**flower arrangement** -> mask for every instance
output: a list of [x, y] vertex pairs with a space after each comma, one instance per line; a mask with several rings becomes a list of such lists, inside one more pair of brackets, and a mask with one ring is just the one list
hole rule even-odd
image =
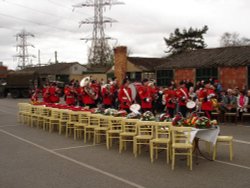
[[151, 111], [147, 111], [143, 113], [141, 119], [141, 121], [155, 121], [156, 119], [154, 115]]
[[173, 120], [169, 114], [168, 113], [164, 113], [159, 116], [159, 121], [162, 122], [172, 122]]
[[216, 127], [217, 123], [217, 121], [215, 120], [211, 120], [206, 117], [200, 117], [196, 114], [191, 114], [189, 117], [185, 118], [179, 114], [177, 114], [174, 118], [172, 124], [174, 126], [179, 126], [192, 127], [201, 129], [208, 128]]

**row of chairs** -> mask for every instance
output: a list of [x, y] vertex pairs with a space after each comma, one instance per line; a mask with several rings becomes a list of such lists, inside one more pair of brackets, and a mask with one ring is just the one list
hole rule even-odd
[[[65, 133], [66, 138], [67, 137], [74, 134], [74, 139], [83, 138], [85, 143], [89, 140], [93, 139], [93, 144], [99, 144], [103, 140], [105, 140], [107, 149], [111, 148], [114, 140], [119, 140], [119, 152], [122, 153], [122, 151], [127, 149], [127, 143], [133, 143], [133, 151], [135, 158], [139, 154], [141, 154], [142, 145], [148, 145], [150, 150], [150, 156], [151, 162], [158, 158], [158, 150], [166, 150], [166, 161], [172, 160], [172, 169], [174, 169], [175, 163], [175, 155], [187, 155], [187, 164], [192, 171], [192, 156], [193, 146], [190, 142], [190, 138], [191, 128], [185, 127], [174, 127], [168, 122], [140, 121], [136, 119], [127, 119], [123, 117], [119, 117], [107, 116], [99, 114], [92, 114], [89, 112], [77, 111], [73, 111], [65, 109], [60, 109], [42, 106], [38, 106], [25, 103], [18, 103], [19, 108], [18, 119], [20, 123], [30, 125], [28, 126], [40, 128], [46, 131], [47, 129], [50, 133], [57, 130], [59, 134]], [[216, 154], [214, 150], [214, 159]]]

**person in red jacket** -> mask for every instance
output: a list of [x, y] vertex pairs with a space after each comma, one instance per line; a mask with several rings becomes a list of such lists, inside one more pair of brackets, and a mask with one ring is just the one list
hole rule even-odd
[[176, 92], [177, 100], [178, 98], [179, 111], [185, 118], [187, 113], [188, 110], [186, 106], [187, 101], [189, 100], [188, 91], [187, 86], [186, 88], [185, 82], [181, 81], [179, 85], [179, 87]]
[[148, 79], [144, 79], [142, 82], [143, 85], [138, 88], [138, 93], [140, 98], [141, 104], [142, 112], [151, 111], [152, 111], [152, 101], [153, 103], [152, 96], [152, 90], [148, 84], [149, 84], [149, 83]]
[[46, 83], [43, 87], [42, 92], [43, 102], [48, 103], [50, 103], [49, 96], [49, 85], [47, 84]]
[[95, 89], [97, 88], [89, 83], [88, 83], [83, 87], [81, 89], [82, 103], [86, 106], [88, 106], [90, 108], [95, 108], [96, 106], [96, 101], [98, 97], [97, 92]]
[[49, 88], [49, 99], [50, 103], [59, 103], [60, 100], [59, 95], [60, 91], [59, 88], [58, 88], [56, 83], [55, 82], [51, 84]]
[[75, 87], [74, 89], [72, 82], [69, 86], [65, 87], [64, 92], [65, 96], [65, 100], [66, 104], [70, 106], [74, 106], [76, 103], [76, 92]]
[[171, 84], [165, 92], [164, 93], [164, 97], [163, 95], [164, 99], [162, 100], [164, 100], [167, 110], [167, 111], [170, 116], [171, 117], [173, 118], [174, 117], [174, 113], [176, 108], [176, 91], [174, 90], [174, 86], [172, 85]]
[[105, 109], [110, 108], [111, 108], [113, 100], [114, 92], [113, 94], [114, 90], [114, 86], [113, 88], [112, 85], [108, 84], [104, 84], [106, 85], [102, 86], [101, 90], [101, 94], [103, 99], [102, 102]]
[[130, 82], [126, 77], [123, 81], [123, 82], [118, 94], [118, 98], [120, 103], [120, 109], [125, 110], [128, 112], [129, 112], [129, 109], [133, 102], [131, 89], [128, 87]]
[[210, 119], [211, 119], [211, 115], [213, 108], [213, 104], [211, 100], [211, 98], [215, 97], [215, 92], [213, 88], [212, 87], [212, 86], [209, 81], [205, 81], [207, 82], [204, 82], [204, 86], [205, 86], [199, 93], [199, 100], [202, 104], [201, 105], [201, 109], [205, 114], [206, 117]]

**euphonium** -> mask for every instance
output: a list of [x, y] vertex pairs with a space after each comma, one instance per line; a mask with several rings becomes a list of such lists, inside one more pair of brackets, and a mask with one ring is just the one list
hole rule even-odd
[[84, 88], [85, 94], [86, 92], [88, 96], [89, 95], [93, 100], [95, 100], [99, 97], [98, 96], [93, 90], [90, 86], [86, 85]]

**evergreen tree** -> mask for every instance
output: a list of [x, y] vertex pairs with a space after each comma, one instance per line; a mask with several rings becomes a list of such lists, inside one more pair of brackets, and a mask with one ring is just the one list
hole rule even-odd
[[178, 54], [186, 51], [190, 51], [198, 49], [202, 49], [206, 47], [203, 36], [208, 31], [208, 27], [206, 25], [201, 29], [194, 29], [191, 27], [187, 30], [185, 29], [181, 32], [179, 28], [175, 29], [174, 33], [171, 33], [168, 39], [164, 37], [164, 40], [168, 48], [168, 52], [167, 50], [166, 53], [174, 54]]

